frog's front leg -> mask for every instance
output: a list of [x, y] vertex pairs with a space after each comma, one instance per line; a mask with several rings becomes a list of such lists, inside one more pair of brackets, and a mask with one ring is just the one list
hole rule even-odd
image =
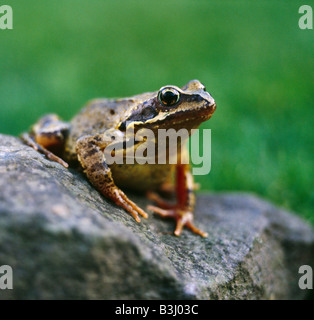
[[189, 168], [189, 165], [185, 164], [177, 164], [176, 171], [176, 191], [177, 203], [174, 205], [168, 203], [161, 198], [155, 193], [149, 192], [148, 197], [156, 203], [160, 207], [149, 205], [147, 208], [163, 217], [173, 217], [176, 221], [176, 228], [174, 233], [177, 237], [180, 235], [184, 226], [185, 226], [191, 230], [195, 233], [207, 238], [208, 234], [195, 227], [193, 220], [194, 216], [193, 213], [195, 202], [195, 196], [194, 191], [196, 187], [194, 183], [194, 180]]
[[102, 134], [93, 136], [86, 136], [79, 139], [76, 145], [76, 152], [78, 156], [78, 159], [82, 166], [87, 177], [97, 190], [105, 196], [115, 202], [118, 206], [122, 207], [130, 213], [131, 213], [137, 222], [140, 222], [139, 214], [145, 218], [148, 217], [147, 213], [139, 207], [126, 196], [124, 192], [115, 185], [112, 175], [111, 170], [107, 164], [106, 161], [103, 150], [109, 144]]

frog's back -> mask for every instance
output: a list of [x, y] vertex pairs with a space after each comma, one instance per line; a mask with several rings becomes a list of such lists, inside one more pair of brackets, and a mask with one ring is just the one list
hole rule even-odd
[[92, 100], [74, 117], [70, 123], [70, 131], [65, 146], [64, 159], [69, 162], [73, 162], [77, 161], [77, 158], [75, 150], [75, 146], [78, 139], [84, 136], [89, 135], [100, 134], [110, 129], [114, 130], [122, 120], [126, 118], [133, 108], [136, 108], [143, 101], [153, 96], [156, 92], [147, 92], [136, 96], [118, 99], [109, 99], [101, 98]]

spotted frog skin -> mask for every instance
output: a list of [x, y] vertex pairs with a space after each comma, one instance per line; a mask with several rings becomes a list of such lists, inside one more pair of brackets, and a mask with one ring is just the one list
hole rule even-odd
[[[128, 98], [116, 99], [96, 99], [91, 101], [68, 123], [63, 121], [56, 115], [52, 114], [42, 117], [32, 128], [30, 132], [21, 135], [22, 139], [30, 146], [46, 155], [50, 159], [59, 163], [66, 167], [79, 165], [83, 170], [91, 184], [104, 196], [129, 212], [140, 223], [140, 217], [147, 218], [147, 213], [128, 198], [122, 189], [129, 189], [133, 191], [144, 191], [147, 195], [156, 205], [149, 205], [147, 209], [156, 213], [163, 217], [173, 217], [176, 221], [175, 235], [179, 236], [185, 226], [197, 234], [206, 237], [207, 233], [197, 228], [193, 221], [193, 213], [195, 201], [194, 191], [195, 187], [189, 165], [182, 159], [181, 146], [178, 142], [178, 149], [174, 151], [178, 157], [177, 164], [170, 164], [171, 152], [167, 155], [166, 164], [140, 164], [136, 162], [132, 164], [107, 164], [104, 149], [125, 140], [126, 134], [131, 127], [135, 135], [140, 129], [149, 129], [157, 135], [157, 129], [173, 129], [178, 130], [185, 127], [191, 135], [191, 130], [198, 128], [201, 123], [209, 119], [216, 109], [215, 101], [198, 80], [192, 80], [181, 88], [169, 85], [162, 87], [159, 91], [145, 93]], [[169, 203], [160, 196], [160, 192], [176, 192], [176, 204]], [[128, 146], [124, 141], [120, 150], [124, 159]], [[135, 149], [139, 146], [135, 143]]]

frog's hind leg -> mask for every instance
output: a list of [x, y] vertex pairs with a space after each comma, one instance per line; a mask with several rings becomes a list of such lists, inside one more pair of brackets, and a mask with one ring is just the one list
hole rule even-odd
[[60, 120], [58, 116], [53, 114], [50, 114], [42, 118], [34, 125], [29, 133], [24, 133], [20, 136], [23, 141], [30, 146], [36, 150], [44, 154], [49, 159], [59, 163], [68, 169], [68, 165], [65, 161], [55, 154], [55, 152], [62, 152], [64, 146], [64, 142], [69, 130], [69, 124]]

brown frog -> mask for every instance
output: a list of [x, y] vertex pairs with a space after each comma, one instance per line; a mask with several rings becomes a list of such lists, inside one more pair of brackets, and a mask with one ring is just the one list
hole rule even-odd
[[[57, 116], [52, 114], [43, 117], [34, 125], [29, 133], [24, 133], [21, 137], [26, 143], [53, 160], [67, 167], [76, 163], [82, 167], [88, 179], [101, 194], [110, 199], [130, 213], [140, 223], [140, 216], [147, 218], [147, 213], [128, 198], [121, 188], [128, 188], [132, 190], [146, 191], [148, 196], [157, 206], [149, 205], [147, 208], [163, 217], [173, 217], [176, 221], [176, 228], [174, 234], [179, 236], [185, 226], [197, 234], [206, 237], [207, 233], [200, 230], [193, 224], [193, 213], [195, 201], [193, 177], [187, 164], [182, 159], [182, 155], [179, 151], [184, 141], [178, 142], [178, 149], [168, 151], [166, 164], [150, 163], [113, 163], [109, 164], [106, 160], [106, 152], [108, 146], [116, 146], [110, 154], [120, 152], [124, 160], [129, 148], [126, 138], [127, 133], [131, 127], [135, 135], [140, 129], [150, 129], [158, 140], [158, 129], [166, 129], [173, 128], [177, 130], [185, 127], [191, 135], [191, 130], [197, 128], [203, 122], [209, 119], [216, 109], [215, 101], [198, 80], [192, 80], [181, 88], [169, 85], [162, 87], [159, 91], [145, 93], [128, 98], [116, 99], [95, 99], [90, 102], [68, 123], [63, 121]], [[164, 200], [157, 192], [164, 190], [173, 190], [176, 194], [176, 203], [172, 204]], [[177, 164], [172, 164], [169, 160], [174, 152], [178, 157]], [[133, 144], [135, 151], [145, 140]]]

